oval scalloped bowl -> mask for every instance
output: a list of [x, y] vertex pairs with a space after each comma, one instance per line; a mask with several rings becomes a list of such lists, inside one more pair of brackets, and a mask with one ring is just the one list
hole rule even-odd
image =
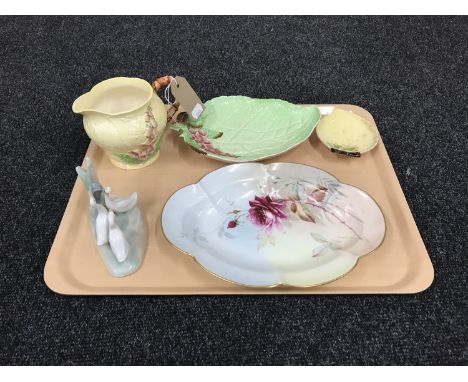
[[225, 280], [249, 287], [272, 287], [280, 285], [303, 287], [319, 285], [330, 282], [344, 275], [354, 268], [360, 256], [370, 253], [380, 245], [385, 235], [385, 222], [383, 214], [374, 200], [365, 192], [352, 186], [341, 183], [330, 174], [317, 168], [293, 163], [277, 163], [266, 165], [254, 163], [246, 163], [227, 166], [211, 172], [197, 183], [184, 187], [173, 194], [165, 204], [162, 214], [162, 228], [166, 239], [182, 252], [189, 254], [207, 271]]

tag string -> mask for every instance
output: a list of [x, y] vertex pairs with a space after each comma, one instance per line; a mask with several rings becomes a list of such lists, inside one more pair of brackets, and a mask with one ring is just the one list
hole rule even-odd
[[170, 100], [170, 96], [171, 92], [170, 92], [172, 81], [175, 81], [176, 84], [178, 84], [176, 79], [172, 76], [170, 76], [171, 81], [167, 87], [165, 88], [164, 93], [165, 100], [166, 100], [168, 105], [172, 105], [174, 103]]

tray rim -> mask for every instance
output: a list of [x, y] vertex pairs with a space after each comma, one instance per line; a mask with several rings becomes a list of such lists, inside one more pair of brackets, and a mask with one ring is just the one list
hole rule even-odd
[[[313, 287], [309, 288], [295, 288], [280, 286], [273, 288], [253, 288], [241, 287], [221, 292], [208, 289], [199, 290], [199, 287], [182, 287], [175, 292], [173, 287], [170, 291], [163, 288], [156, 292], [152, 286], [144, 287], [135, 287], [129, 290], [127, 286], [117, 287], [109, 287], [104, 291], [98, 290], [91, 293], [83, 290], [69, 282], [58, 269], [57, 256], [57, 238], [63, 228], [66, 212], [70, 207], [72, 198], [75, 193], [79, 183], [78, 176], [73, 187], [44, 267], [44, 281], [47, 287], [54, 292], [61, 295], [101, 296], [122, 295], [169, 295], [173, 296], [182, 295], [349, 295], [372, 295], [411, 294], [420, 293], [426, 290], [431, 286], [434, 279], [434, 268], [428, 252], [415, 221], [383, 141], [377, 128], [381, 149], [386, 160], [384, 165], [390, 167], [389, 172], [394, 184], [398, 188], [402, 195], [409, 213], [406, 220], [416, 228], [417, 236], [424, 251], [412, 260], [417, 260], [415, 277], [403, 286], [396, 287], [390, 290], [385, 290], [392, 287], [376, 287], [384, 290], [350, 290], [342, 291], [320, 290]], [[358, 105], [346, 104], [318, 104], [312, 104], [321, 107], [357, 108], [363, 113], [367, 114], [377, 127], [375, 121], [371, 113]], [[425, 275], [421, 275], [422, 266], [426, 269]], [[90, 141], [86, 154], [94, 143]], [[393, 285], [399, 285], [405, 276]], [[60, 282], [67, 287], [59, 287]], [[371, 196], [373, 195], [365, 191]]]

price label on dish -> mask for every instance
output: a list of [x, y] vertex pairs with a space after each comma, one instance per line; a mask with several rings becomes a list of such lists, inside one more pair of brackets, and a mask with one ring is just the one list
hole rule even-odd
[[202, 102], [196, 93], [188, 82], [184, 77], [177, 76], [171, 80], [171, 91], [175, 98], [177, 102], [179, 102], [183, 109], [190, 114], [193, 118], [198, 119], [198, 118], [204, 110], [205, 108]]
[[350, 152], [337, 149], [333, 148], [330, 148], [331, 152], [341, 155], [353, 157], [359, 157], [361, 156], [360, 152]]

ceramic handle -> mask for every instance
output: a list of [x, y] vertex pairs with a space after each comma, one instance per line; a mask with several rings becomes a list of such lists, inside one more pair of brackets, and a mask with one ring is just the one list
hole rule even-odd
[[152, 84], [152, 86], [155, 92], [158, 92], [160, 89], [169, 85], [171, 81], [172, 76], [164, 76], [156, 79]]

